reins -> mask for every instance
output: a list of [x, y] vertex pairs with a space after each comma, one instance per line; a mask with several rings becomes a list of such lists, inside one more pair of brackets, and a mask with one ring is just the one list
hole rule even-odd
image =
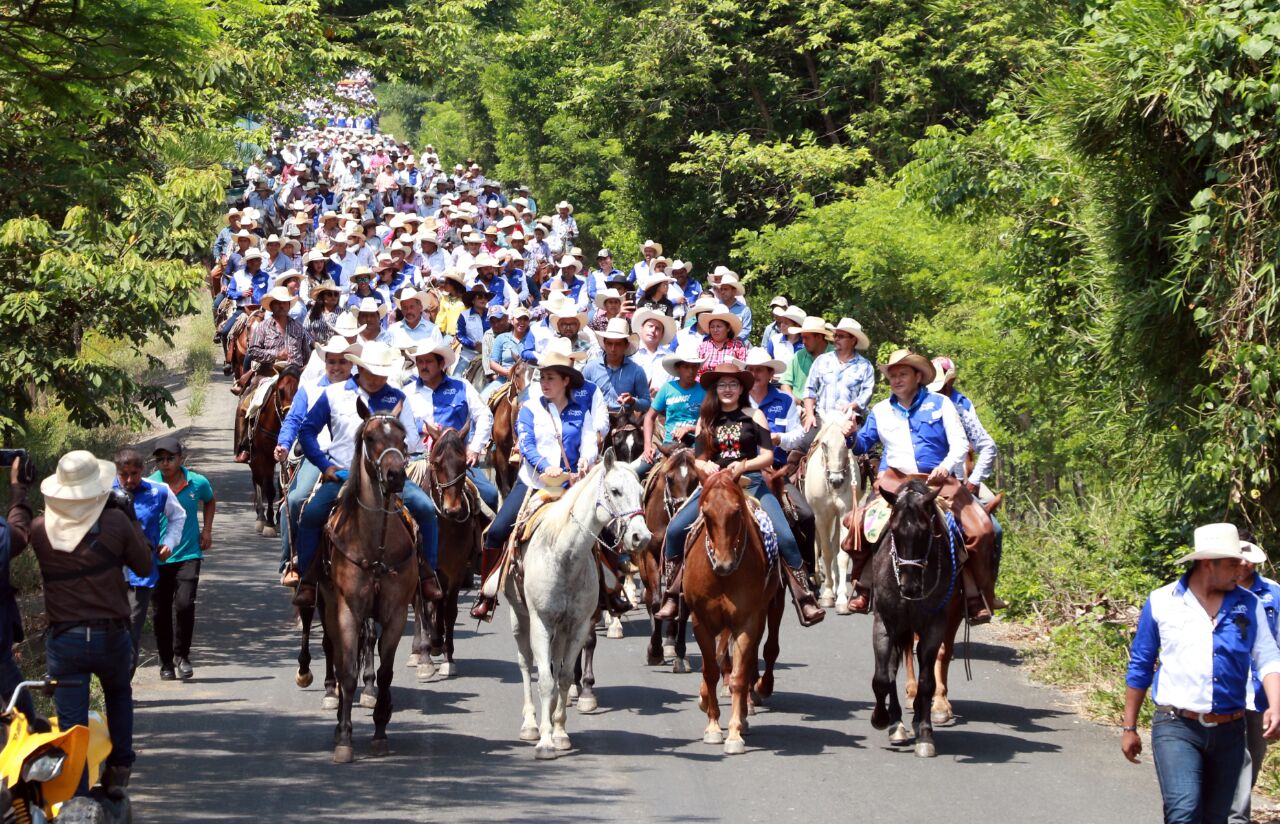
[[[941, 582], [943, 574], [940, 563], [936, 565], [930, 564], [934, 554], [935, 541], [940, 538], [945, 540], [949, 551], [950, 565], [950, 577], [946, 594], [930, 613], [935, 613], [949, 602], [954, 589], [958, 572], [955, 555], [955, 546], [947, 524], [935, 508], [930, 521], [929, 541], [922, 560], [904, 559], [898, 554], [894, 532], [889, 530], [889, 555], [896, 585], [900, 595], [905, 601], [914, 602], [925, 601], [931, 597]], [[935, 567], [935, 575], [933, 583], [923, 588], [922, 594], [918, 597], [908, 596], [903, 589], [901, 579], [901, 567], [918, 568], [923, 579], [931, 565]], [[943, 535], [938, 535], [933, 527], [942, 519]]]
[[733, 564], [723, 572], [716, 568], [714, 548], [710, 535], [710, 530], [704, 521], [703, 527], [704, 531], [704, 544], [708, 559], [715, 574], [722, 577], [726, 577], [733, 574], [739, 568], [746, 553], [745, 549], [746, 527], [747, 520], [744, 509], [739, 515], [739, 530], [734, 543], [735, 550]]

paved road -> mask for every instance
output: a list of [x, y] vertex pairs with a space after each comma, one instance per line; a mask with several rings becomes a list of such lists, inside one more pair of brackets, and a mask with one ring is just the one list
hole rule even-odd
[[1008, 648], [990, 642], [990, 630], [976, 632], [972, 683], [959, 675], [952, 691], [959, 722], [937, 733], [938, 758], [927, 761], [889, 747], [885, 735], [870, 728], [870, 619], [830, 616], [823, 625], [802, 631], [787, 608], [776, 697], [753, 719], [747, 754], [729, 758], [699, 740], [706, 720], [695, 705], [699, 676], [642, 663], [647, 620], [632, 612], [623, 640], [600, 640], [597, 656], [599, 711], [569, 718], [574, 750], [553, 762], [535, 762], [531, 745], [518, 740], [520, 689], [507, 615], [477, 630], [473, 621], [459, 630], [459, 676], [421, 685], [407, 666], [397, 668], [389, 758], [367, 758], [372, 726], [369, 710], [355, 710], [357, 763], [337, 767], [330, 762], [334, 713], [320, 710], [321, 687], [299, 690], [293, 680], [296, 638], [286, 591], [274, 584], [278, 544], [255, 535], [247, 470], [229, 461], [231, 399], [220, 376], [211, 381], [208, 410], [186, 433], [193, 466], [210, 476], [220, 501], [214, 548], [201, 582], [194, 666], [197, 676], [189, 683], [160, 682], [154, 658], [135, 678], [138, 752], [133, 790], [140, 821], [204, 821], [559, 821], [600, 820], [768, 821], [773, 819], [871, 821], [1158, 822], [1159, 798], [1152, 768], [1124, 763], [1114, 733], [1072, 715], [1054, 692], [1027, 683]]

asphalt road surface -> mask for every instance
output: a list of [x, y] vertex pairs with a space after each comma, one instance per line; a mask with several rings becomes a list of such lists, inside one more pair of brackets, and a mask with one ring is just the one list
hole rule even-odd
[[[966, 683], [960, 662], [953, 667], [952, 699], [959, 719], [936, 733], [938, 757], [929, 761], [889, 746], [886, 733], [872, 729], [870, 618], [829, 616], [823, 624], [804, 631], [787, 606], [775, 697], [752, 719], [747, 754], [729, 757], [700, 741], [706, 718], [695, 706], [700, 675], [644, 665], [648, 621], [640, 610], [629, 614], [623, 640], [600, 639], [596, 659], [598, 711], [584, 715], [571, 708], [567, 727], [575, 749], [550, 762], [534, 761], [533, 745], [519, 740], [521, 690], [506, 606], [490, 626], [468, 621], [458, 628], [458, 676], [421, 684], [407, 665], [408, 638], [399, 647], [388, 758], [370, 758], [371, 710], [354, 709], [356, 763], [331, 764], [334, 712], [321, 710], [322, 676], [306, 691], [293, 683], [298, 639], [287, 591], [277, 585], [278, 540], [256, 535], [248, 470], [230, 461], [231, 398], [221, 377], [211, 380], [207, 412], [184, 434], [192, 467], [211, 477], [219, 502], [214, 548], [206, 559], [199, 593], [193, 681], [161, 683], [151, 636], [144, 640], [144, 664], [135, 679], [137, 760], [132, 789], [138, 821], [379, 821], [775, 821], [1126, 822], [1160, 821], [1160, 798], [1148, 755], [1140, 767], [1123, 761], [1116, 733], [1072, 714], [1060, 694], [1027, 682], [1009, 648], [993, 641], [994, 631], [979, 627], [972, 648], [974, 680]], [[701, 663], [690, 637], [694, 668]]]

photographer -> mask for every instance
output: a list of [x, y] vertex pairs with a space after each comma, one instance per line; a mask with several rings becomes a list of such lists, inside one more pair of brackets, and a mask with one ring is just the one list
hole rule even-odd
[[[101, 784], [111, 795], [119, 795], [127, 785], [133, 761], [133, 706], [130, 680], [133, 657], [127, 584], [120, 570], [125, 566], [136, 575], [147, 576], [153, 572], [151, 549], [125, 496], [110, 489], [116, 469], [112, 463], [98, 460], [88, 451], [73, 451], [60, 458], [55, 475], [43, 479], [40, 489], [45, 499], [45, 513], [32, 523], [29, 541], [41, 569], [48, 628], [46, 652], [50, 677], [80, 682], [78, 687], [59, 688], [54, 697], [61, 729], [88, 722], [91, 675], [101, 683], [112, 747]], [[80, 792], [85, 793], [87, 781], [82, 777]]]
[[[13, 459], [10, 469], [11, 497], [8, 519], [0, 518], [0, 699], [7, 701], [17, 687], [24, 679], [12, 652], [13, 645], [24, 639], [22, 621], [9, 573], [11, 557], [27, 545], [32, 519], [32, 512], [27, 497], [27, 485], [31, 479], [24, 476], [25, 455]], [[19, 700], [17, 707], [29, 720], [35, 730], [48, 730], [47, 722], [37, 715], [30, 692], [25, 690]]]

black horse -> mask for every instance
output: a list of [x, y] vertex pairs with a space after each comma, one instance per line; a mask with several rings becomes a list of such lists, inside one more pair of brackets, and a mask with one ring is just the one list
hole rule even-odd
[[[957, 547], [946, 520], [935, 503], [939, 490], [931, 489], [919, 480], [909, 480], [895, 493], [880, 489], [880, 493], [892, 507], [887, 533], [874, 550], [872, 573], [874, 596], [873, 644], [875, 659], [873, 686], [876, 703], [870, 722], [877, 731], [891, 727], [890, 742], [898, 746], [916, 740], [915, 754], [922, 757], [936, 757], [930, 709], [936, 689], [935, 660], [946, 635], [949, 612], [959, 604]], [[910, 650], [912, 639], [917, 636], [919, 682], [913, 705], [913, 735], [905, 729], [896, 689], [897, 672], [903, 649]]]
[[612, 447], [617, 458], [625, 462], [631, 462], [641, 457], [645, 450], [643, 431], [643, 415], [632, 408], [625, 408], [609, 412], [609, 420], [610, 426], [605, 445]]

